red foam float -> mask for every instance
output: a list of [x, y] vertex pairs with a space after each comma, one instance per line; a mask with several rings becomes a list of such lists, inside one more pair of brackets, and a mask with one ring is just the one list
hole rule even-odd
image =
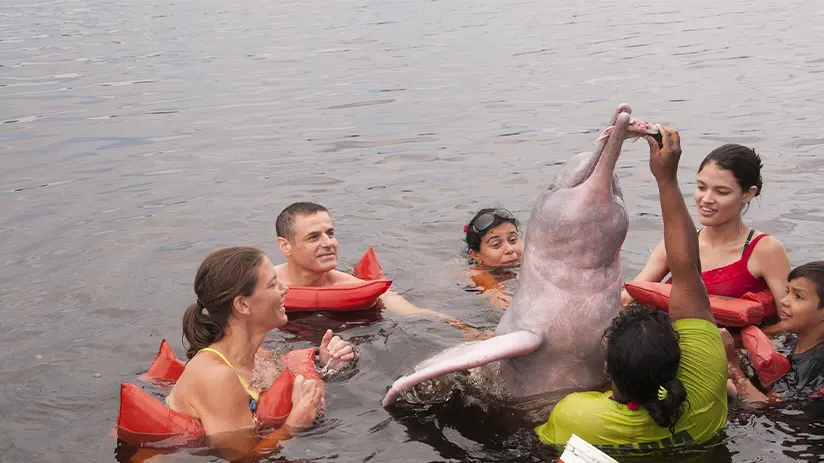
[[146, 373], [137, 378], [143, 381], [160, 382], [176, 382], [182, 373], [185, 367], [185, 363], [177, 358], [167, 341], [163, 339], [157, 354], [150, 367]]
[[363, 280], [372, 280], [385, 279], [385, 275], [372, 247], [370, 247], [355, 266], [352, 271], [352, 275]]
[[[759, 324], [765, 315], [765, 306], [766, 296], [760, 293], [749, 293], [751, 300], [732, 298], [724, 296], [709, 295], [710, 306], [717, 324], [729, 327], [742, 327]], [[638, 281], [625, 283], [625, 287], [629, 295], [638, 302], [665, 311], [669, 311], [669, 301], [672, 284]], [[768, 301], [772, 301], [771, 294]], [[773, 302], [773, 314], [775, 310]]]
[[778, 380], [790, 371], [791, 365], [788, 359], [776, 351], [769, 339], [760, 329], [754, 326], [748, 326], [742, 330], [741, 334], [743, 346], [747, 351], [762, 385], [767, 388], [771, 388], [775, 383]]
[[351, 311], [368, 309], [375, 305], [379, 297], [385, 293], [391, 286], [392, 282], [385, 278], [381, 267], [371, 246], [355, 266], [352, 273], [356, 277], [367, 281], [320, 287], [296, 286], [290, 286], [284, 302], [287, 312], [324, 310], [333, 311]]

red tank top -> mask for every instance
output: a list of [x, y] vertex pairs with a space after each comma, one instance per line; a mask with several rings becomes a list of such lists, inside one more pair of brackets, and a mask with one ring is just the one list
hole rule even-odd
[[[762, 234], [752, 239], [755, 230], [751, 230], [744, 247], [741, 259], [728, 265], [703, 272], [702, 277], [708, 294], [735, 298], [739, 298], [749, 292], [758, 292], [769, 288], [764, 278], [755, 278], [747, 268], [748, 261], [756, 245], [766, 234]], [[666, 282], [671, 283], [671, 278]]]

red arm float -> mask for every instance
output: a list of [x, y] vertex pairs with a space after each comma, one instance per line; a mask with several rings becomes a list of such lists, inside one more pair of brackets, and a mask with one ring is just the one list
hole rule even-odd
[[[207, 443], [202, 426], [198, 419], [172, 410], [166, 405], [134, 385], [121, 383], [120, 405], [115, 431], [116, 437], [132, 445], [139, 447], [183, 447], [202, 446]], [[315, 348], [308, 348], [289, 352], [283, 357], [285, 369], [267, 390], [260, 395], [256, 413], [259, 428], [280, 428], [292, 409], [291, 394], [295, 376], [301, 374], [308, 379], [315, 379], [322, 388], [323, 382], [315, 369]], [[172, 365], [183, 364], [175, 356], [165, 339], [161, 343], [160, 350], [148, 372], [140, 377], [145, 379], [175, 383], [180, 375]]]
[[144, 374], [138, 377], [139, 380], [153, 382], [168, 382], [175, 383], [183, 372], [186, 363], [177, 358], [166, 340], [162, 339], [160, 347], [157, 354], [148, 371]]
[[386, 279], [383, 271], [372, 247], [370, 247], [364, 254], [360, 260], [355, 266], [352, 271], [352, 275], [363, 280], [369, 280]]
[[284, 370], [268, 390], [260, 396], [256, 413], [259, 426], [266, 428], [278, 428], [282, 426], [292, 409], [291, 395], [295, 377], [302, 374], [305, 379], [311, 379], [316, 381], [323, 395], [323, 381], [315, 368], [315, 348], [309, 348], [292, 351], [283, 356]]
[[773, 317], [777, 315], [777, 307], [772, 292], [768, 289], [766, 289], [756, 293], [750, 292], [744, 294], [741, 299], [760, 302], [764, 309], [764, 317]]
[[[741, 327], [758, 324], [764, 317], [764, 307], [761, 301], [738, 299], [721, 296], [709, 295], [710, 304], [716, 323], [723, 326], [732, 327]], [[664, 311], [668, 311], [669, 298], [672, 285], [666, 283], [646, 282], [627, 282], [625, 287], [630, 296], [638, 302]]]
[[791, 367], [789, 360], [774, 349], [769, 339], [761, 330], [754, 326], [748, 326], [742, 330], [742, 342], [753, 364], [760, 381], [764, 387], [771, 388], [774, 383], [790, 371]]
[[169, 447], [178, 447], [201, 446], [205, 445], [205, 435], [200, 421], [194, 418], [172, 410], [164, 404], [132, 384], [122, 383], [120, 395], [120, 407], [117, 419], [116, 434], [119, 439], [136, 446]]

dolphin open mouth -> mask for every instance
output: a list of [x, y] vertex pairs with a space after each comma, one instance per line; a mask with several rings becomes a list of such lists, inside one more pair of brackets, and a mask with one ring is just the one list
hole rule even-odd
[[[650, 136], [662, 147], [662, 137], [656, 125], [651, 123], [636, 119], [630, 119], [627, 125], [625, 134], [622, 140], [617, 140], [613, 146], [609, 144], [612, 133], [616, 129], [616, 125], [619, 115], [625, 112], [628, 114], [629, 110], [623, 111], [619, 110], [614, 117], [610, 126], [604, 130], [596, 142], [596, 149], [592, 156], [580, 181], [576, 186], [580, 185], [588, 181], [593, 175], [601, 163], [612, 161], [613, 165], [609, 170], [611, 174], [614, 169], [614, 163], [620, 153], [621, 145], [626, 139], [638, 139], [643, 137]], [[606, 153], [613, 150], [617, 151], [614, 153]]]

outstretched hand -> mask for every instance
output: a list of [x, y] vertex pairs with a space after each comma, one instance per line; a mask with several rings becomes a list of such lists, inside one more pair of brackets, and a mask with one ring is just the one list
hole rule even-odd
[[321, 342], [319, 350], [319, 361], [321, 365], [334, 371], [341, 370], [344, 366], [355, 358], [353, 346], [338, 336], [333, 336], [333, 332], [330, 328], [324, 335]]
[[667, 181], [676, 179], [678, 165], [682, 151], [680, 144], [680, 135], [676, 130], [664, 127], [659, 124], [657, 126], [662, 139], [662, 147], [659, 147], [658, 142], [651, 136], [645, 136], [650, 146], [650, 170], [658, 181]]

